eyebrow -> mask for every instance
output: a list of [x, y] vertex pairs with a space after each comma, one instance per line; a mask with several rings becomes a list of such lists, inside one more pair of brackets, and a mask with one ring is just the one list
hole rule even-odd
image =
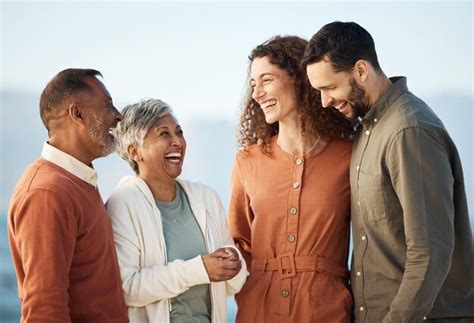
[[[276, 75], [272, 73], [268, 72], [266, 73], [264, 73], [258, 76], [258, 78], [261, 78], [267, 76], [272, 76], [276, 77]], [[250, 81], [254, 81], [256, 79], [252, 78], [251, 77]]]
[[[167, 125], [161, 125], [154, 128], [157, 130], [162, 129], [171, 129], [173, 128]], [[180, 128], [182, 127], [178, 124], [177, 126], [176, 124], [176, 129]]]
[[331, 84], [323, 86], [322, 86], [315, 88], [318, 90], [323, 90], [330, 89], [328, 88], [335, 86]]

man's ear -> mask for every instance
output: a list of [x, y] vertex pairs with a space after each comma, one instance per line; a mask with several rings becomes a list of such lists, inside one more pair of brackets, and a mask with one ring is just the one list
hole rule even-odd
[[83, 109], [79, 103], [80, 102], [74, 101], [70, 103], [68, 107], [68, 115], [71, 120], [76, 123], [83, 124], [84, 122], [84, 113]]
[[365, 60], [359, 59], [355, 64], [353, 70], [353, 76], [361, 83], [365, 82], [367, 80], [369, 72], [371, 67], [367, 61]]

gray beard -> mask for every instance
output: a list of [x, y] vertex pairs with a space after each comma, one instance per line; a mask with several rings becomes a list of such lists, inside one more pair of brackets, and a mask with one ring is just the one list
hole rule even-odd
[[106, 156], [116, 151], [116, 143], [113, 136], [108, 133], [104, 136], [102, 126], [101, 128], [102, 122], [95, 116], [93, 116], [93, 122], [89, 131], [89, 137], [92, 142], [100, 149], [100, 156]]

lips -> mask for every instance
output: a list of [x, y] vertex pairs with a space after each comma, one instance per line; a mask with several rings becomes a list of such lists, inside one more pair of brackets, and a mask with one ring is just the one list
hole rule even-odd
[[276, 104], [277, 103], [276, 99], [270, 99], [260, 103], [261, 110], [262, 109], [265, 113], [272, 109]]
[[169, 153], [165, 155], [164, 156], [164, 157], [168, 162], [178, 164], [182, 162], [182, 153], [178, 152], [171, 152], [173, 153]]
[[334, 108], [338, 110], [340, 112], [346, 115], [346, 114], [350, 113], [350, 103], [347, 101], [343, 101], [343, 102], [339, 104], [334, 106]]

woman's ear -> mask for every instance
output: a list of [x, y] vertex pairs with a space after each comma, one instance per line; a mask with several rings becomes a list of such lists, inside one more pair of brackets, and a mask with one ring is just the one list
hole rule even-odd
[[137, 145], [130, 144], [127, 148], [127, 152], [130, 158], [134, 161], [138, 163], [139, 162], [143, 160], [136, 146]]

